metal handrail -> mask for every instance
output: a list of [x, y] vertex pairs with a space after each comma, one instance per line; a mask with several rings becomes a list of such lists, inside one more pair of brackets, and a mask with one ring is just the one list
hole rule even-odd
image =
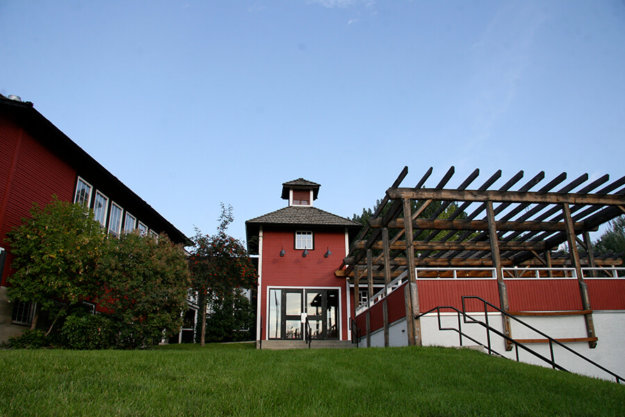
[[[514, 316], [511, 315], [480, 297], [476, 296], [462, 296], [462, 310], [452, 306], [443, 306], [435, 307], [423, 313], [416, 315], [415, 318], [419, 318], [436, 310], [438, 318], [439, 330], [451, 330], [459, 333], [460, 341], [460, 346], [462, 346], [462, 338], [463, 336], [483, 347], [488, 349], [489, 354], [495, 354], [499, 356], [504, 356], [492, 349], [490, 338], [491, 332], [514, 344], [517, 363], [519, 360], [519, 347], [538, 358], [551, 365], [553, 369], [557, 369], [569, 372], [568, 370], [555, 362], [553, 347], [554, 343], [614, 377], [619, 385], [624, 378], [607, 369], [588, 358], [549, 336], [537, 329]], [[488, 316], [488, 307], [492, 308], [505, 316], [510, 318], [541, 335], [549, 341], [550, 353], [551, 360], [500, 331], [490, 326]], [[460, 315], [464, 316], [462, 321], [466, 324], [476, 323], [486, 328], [487, 346], [479, 342], [473, 338], [462, 332], [461, 326]], [[485, 322], [480, 321], [466, 313], [465, 299], [473, 299], [481, 301], [484, 307]], [[458, 316], [459, 329], [442, 327], [440, 319], [440, 309], [450, 309], [456, 311]]]
[[350, 325], [352, 333], [352, 344], [356, 343], [356, 348], [358, 348], [359, 347], [359, 343], [360, 333], [356, 320], [352, 317], [350, 317]]
[[311, 326], [310, 326], [308, 317], [306, 317], [305, 322], [305, 341], [308, 345], [309, 350], [311, 347], [312, 335]]

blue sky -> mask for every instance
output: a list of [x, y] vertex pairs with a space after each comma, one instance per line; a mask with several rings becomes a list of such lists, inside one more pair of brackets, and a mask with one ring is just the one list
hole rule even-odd
[[0, 94], [21, 96], [186, 234], [192, 236], [196, 227], [209, 234], [216, 230], [220, 201], [233, 206], [236, 219], [229, 233], [244, 239], [244, 221], [285, 206], [280, 196], [282, 182], [302, 177], [322, 184], [316, 206], [346, 217], [374, 205], [406, 164], [411, 172], [403, 184], [412, 187], [431, 165], [435, 173], [427, 185], [433, 187], [452, 164], [456, 167], [455, 186], [477, 167], [482, 171], [477, 185], [501, 167], [504, 181], [523, 168], [529, 178], [544, 169], [549, 179], [566, 170], [570, 180], [587, 171], [593, 178], [608, 172], [613, 180], [625, 174], [625, 0], [586, 1], [410, 1], [406, 0], [162, 1], [42, 1], [0, 0]]

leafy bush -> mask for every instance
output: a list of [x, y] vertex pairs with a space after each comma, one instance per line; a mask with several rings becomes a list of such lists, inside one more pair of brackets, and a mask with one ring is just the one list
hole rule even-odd
[[62, 338], [64, 346], [73, 349], [105, 349], [113, 347], [115, 342], [113, 326], [110, 319], [102, 315], [96, 315], [91, 314], [87, 315], [71, 315], [67, 317], [61, 331]]
[[39, 348], [46, 347], [50, 345], [48, 339], [43, 331], [38, 329], [32, 330], [28, 329], [21, 336], [9, 339], [8, 344], [8, 348], [19, 349], [34, 349]]

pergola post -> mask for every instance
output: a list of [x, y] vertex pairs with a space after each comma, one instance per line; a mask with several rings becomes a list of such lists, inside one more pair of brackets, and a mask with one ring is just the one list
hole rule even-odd
[[412, 346], [416, 345], [420, 346], [422, 343], [421, 335], [420, 320], [414, 318], [419, 312], [418, 287], [417, 287], [415, 266], [415, 255], [413, 245], [413, 231], [411, 209], [411, 200], [407, 198], [403, 198], [404, 231], [406, 246], [406, 255], [409, 281], [407, 286], [406, 301], [406, 314], [408, 333], [408, 345]]
[[391, 281], [390, 260], [390, 254], [389, 235], [388, 228], [384, 227], [382, 231], [383, 245], [384, 278], [385, 280], [384, 290], [383, 309], [384, 331], [384, 346], [387, 347], [389, 346], [389, 329], [388, 306], [387, 300], [388, 292], [388, 285]]
[[[578, 250], [577, 249], [576, 239], [569, 204], [567, 203], [562, 203], [565, 225], [566, 223], [566, 232], [571, 260], [575, 269], [581, 296], [583, 310], [591, 310], [590, 300], [587, 287], [583, 277]], [[592, 314], [592, 312], [584, 315], [588, 338], [596, 338], [596, 336]], [[589, 341], [589, 348], [596, 348], [596, 341]]]
[[367, 341], [367, 347], [371, 347], [371, 335], [370, 316], [370, 312], [372, 305], [372, 298], [374, 294], [373, 289], [373, 279], [372, 250], [368, 248], [367, 253], [367, 267], [368, 289], [368, 308], [366, 313]]
[[[492, 259], [496, 272], [500, 304], [500, 308], [505, 312], [509, 311], [508, 297], [505, 283], [503, 279], [503, 273], [496, 227], [493, 205], [492, 201], [487, 201], [486, 205], [491, 253]], [[509, 337], [511, 336], [510, 325], [510, 321], [508, 317], [502, 314], [502, 324], [504, 334]], [[505, 342], [506, 350], [512, 350], [512, 344], [507, 340]]]

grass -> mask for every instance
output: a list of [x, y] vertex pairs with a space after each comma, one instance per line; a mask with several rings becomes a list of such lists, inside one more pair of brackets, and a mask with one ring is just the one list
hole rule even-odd
[[250, 344], [231, 344], [200, 347], [191, 345], [171, 346], [145, 351], [0, 350], [0, 416], [204, 416], [215, 415], [268, 416], [481, 416], [611, 416], [625, 416], [625, 386], [491, 357], [475, 351], [438, 348], [404, 348], [336, 350], [259, 351]]

